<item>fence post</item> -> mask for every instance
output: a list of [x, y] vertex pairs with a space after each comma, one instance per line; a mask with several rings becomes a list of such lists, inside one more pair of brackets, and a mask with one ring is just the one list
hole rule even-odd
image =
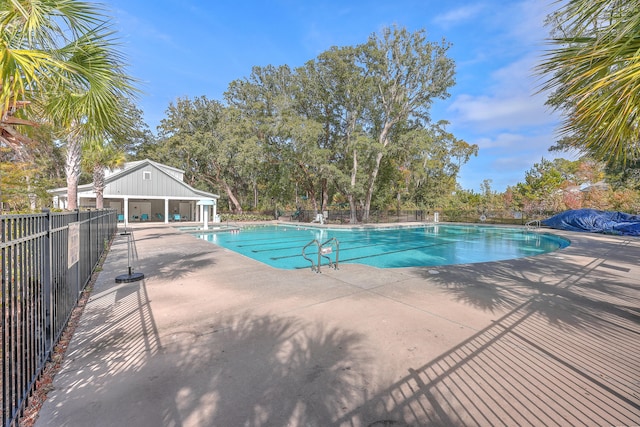
[[[81, 262], [79, 258], [75, 265], [76, 275], [76, 283], [75, 302], [77, 302], [80, 291], [81, 270], [80, 268]], [[80, 210], [76, 208], [75, 212], [76, 216], [76, 222], [78, 225], [78, 231], [81, 235], [81, 228], [80, 220], [81, 222], [80, 214]], [[78, 241], [78, 250], [81, 250], [82, 242], [81, 244], [81, 237]], [[67, 244], [68, 247], [68, 241]]]
[[46, 232], [43, 245], [44, 253], [43, 290], [45, 313], [44, 325], [45, 341], [45, 351], [48, 353], [51, 348], [54, 338], [54, 329], [52, 326], [53, 300], [52, 295], [53, 290], [52, 281], [52, 264], [51, 213], [48, 208], [43, 208], [42, 211], [45, 214], [44, 219], [44, 231]]

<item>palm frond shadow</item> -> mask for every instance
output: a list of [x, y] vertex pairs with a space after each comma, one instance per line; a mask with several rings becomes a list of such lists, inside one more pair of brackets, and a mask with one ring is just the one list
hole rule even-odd
[[599, 259], [586, 266], [571, 266], [563, 260], [556, 260], [547, 256], [543, 262], [534, 258], [464, 266], [450, 266], [439, 269], [441, 274], [436, 275], [430, 274], [428, 270], [419, 270], [422, 277], [439, 286], [453, 296], [455, 300], [485, 311], [500, 312], [511, 309], [529, 300], [537, 304], [538, 313], [545, 316], [548, 321], [559, 326], [572, 327], [588, 327], [594, 320], [591, 311], [602, 311], [632, 319], [639, 319], [637, 308], [639, 301], [633, 296], [637, 289], [621, 282], [619, 277], [601, 266], [606, 265], [606, 260]]
[[152, 278], [156, 277], [165, 280], [175, 280], [183, 278], [187, 276], [191, 273], [200, 269], [215, 265], [216, 261], [212, 251], [203, 251], [186, 253], [179, 257], [155, 257], [148, 262], [141, 262], [137, 269], [144, 272], [146, 277]]
[[[321, 426], [334, 419], [363, 394], [362, 390], [366, 387], [365, 373], [370, 367], [371, 360], [362, 347], [362, 335], [334, 327], [326, 328], [322, 324], [305, 322], [298, 319], [269, 316], [248, 315], [216, 318], [209, 328], [199, 332], [185, 331], [186, 337], [166, 346], [165, 351], [178, 355], [175, 375], [201, 378], [198, 384], [188, 384], [194, 392], [188, 399], [182, 399], [179, 411], [166, 410], [162, 419], [164, 425], [181, 425], [191, 412], [198, 412], [204, 395], [215, 396], [215, 404], [208, 419], [204, 420], [206, 425], [283, 425], [288, 422], [297, 425]], [[179, 396], [181, 385], [176, 385], [175, 395]]]

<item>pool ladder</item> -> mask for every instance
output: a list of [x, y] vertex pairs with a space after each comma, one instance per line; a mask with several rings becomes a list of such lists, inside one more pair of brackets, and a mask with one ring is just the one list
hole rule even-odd
[[525, 226], [527, 230], [532, 229], [537, 229], [541, 227], [541, 221], [539, 220], [533, 220], [526, 223]]
[[[334, 237], [322, 243], [315, 239], [311, 241], [302, 248], [302, 256], [311, 263], [311, 269], [317, 273], [320, 273], [321, 260], [324, 258], [328, 260], [328, 266], [337, 270], [339, 261], [339, 241]], [[306, 253], [306, 249], [314, 245], [317, 249], [317, 265]], [[335, 262], [331, 262], [330, 254], [335, 252]]]

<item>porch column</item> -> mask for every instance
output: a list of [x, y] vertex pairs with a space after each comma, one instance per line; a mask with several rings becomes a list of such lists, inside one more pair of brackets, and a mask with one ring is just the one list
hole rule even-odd
[[124, 204], [123, 210], [124, 214], [124, 223], [125, 227], [127, 227], [129, 222], [129, 209], [128, 196], [127, 198], [125, 195], [123, 204]]
[[167, 224], [168, 224], [169, 220], [169, 198], [165, 198], [164, 201], [164, 223]]

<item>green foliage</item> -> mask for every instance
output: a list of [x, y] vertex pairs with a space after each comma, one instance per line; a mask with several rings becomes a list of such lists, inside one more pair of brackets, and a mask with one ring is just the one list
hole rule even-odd
[[[109, 139], [111, 135], [124, 133], [128, 124], [123, 113], [123, 99], [136, 95], [135, 80], [124, 71], [126, 65], [118, 48], [114, 33], [109, 27], [108, 18], [99, 6], [88, 2], [61, 0], [4, 1], [0, 21], [0, 89], [1, 125], [0, 141], [10, 147], [19, 155], [32, 142], [23, 129], [15, 130], [13, 124], [32, 125], [35, 120], [52, 123], [57, 134], [66, 144], [65, 172], [67, 176], [69, 209], [75, 209], [83, 142], [87, 140]], [[12, 117], [23, 107], [19, 118]]]
[[508, 188], [505, 194], [505, 205], [514, 210], [520, 210], [530, 214], [534, 212], [560, 212], [568, 209], [591, 208], [606, 210], [618, 210], [633, 213], [638, 212], [640, 196], [640, 192], [635, 189], [627, 187], [616, 181], [617, 176], [605, 174], [605, 163], [595, 161], [588, 157], [572, 161], [557, 159], [550, 161], [543, 159], [525, 174], [525, 180], [513, 187]]
[[[431, 191], [439, 191], [440, 196], [453, 188], [459, 168], [478, 148], [457, 139], [444, 130], [445, 124], [429, 125], [428, 112], [433, 99], [447, 96], [446, 90], [453, 82], [453, 62], [445, 57], [448, 45], [427, 42], [422, 31], [410, 35], [406, 30], [393, 27], [371, 37], [367, 43], [353, 47], [333, 48], [294, 71], [286, 66], [254, 67], [250, 76], [231, 82], [225, 94], [225, 104], [205, 98], [181, 99], [168, 107], [167, 115], [159, 127], [158, 139], [141, 146], [145, 156], [184, 170], [189, 184], [210, 191], [219, 191], [234, 212], [249, 208], [270, 207], [275, 204], [297, 207], [304, 198], [307, 209], [323, 211], [333, 199], [350, 204], [353, 218], [357, 208], [368, 210], [371, 202], [380, 207], [416, 202], [411, 193], [419, 187], [424, 196]], [[422, 178], [429, 173], [442, 177], [428, 186]], [[439, 195], [428, 199], [433, 204]]]
[[221, 213], [220, 218], [221, 222], [239, 222], [262, 221], [268, 221], [274, 219], [273, 215], [248, 214], [241, 214], [225, 213]]
[[61, 166], [64, 162], [61, 149], [53, 143], [53, 136], [51, 127], [46, 125], [28, 128], [26, 132], [32, 143], [23, 147], [17, 152], [11, 148], [0, 144], [0, 198], [3, 202], [2, 209], [14, 212], [28, 212], [37, 211], [51, 203], [51, 198], [47, 191], [48, 189], [62, 186], [64, 172]]
[[640, 193], [640, 160], [630, 162], [626, 165], [618, 164], [608, 165], [605, 169], [607, 182], [609, 182], [614, 188], [623, 189], [630, 189]]
[[[323, 210], [337, 193], [350, 202], [353, 221], [357, 207], [363, 207], [365, 220], [371, 204], [382, 207], [403, 199], [397, 196], [411, 189], [400, 185], [408, 167], [402, 157], [406, 156], [399, 146], [412, 147], [413, 140], [402, 135], [413, 128], [421, 128], [428, 132], [434, 151], [439, 143], [461, 147], [464, 143], [428, 124], [428, 111], [434, 99], [447, 97], [447, 88], [453, 83], [453, 62], [446, 57], [447, 44], [426, 42], [423, 31], [410, 34], [405, 29], [393, 27], [371, 37], [367, 43], [353, 47], [333, 48], [293, 72], [287, 67], [255, 67], [248, 78], [232, 82], [225, 96], [230, 107], [237, 109], [246, 121], [244, 141], [250, 140], [267, 165], [250, 171], [268, 169], [263, 195], [281, 200], [292, 197], [292, 191], [304, 193], [309, 199], [314, 210]], [[450, 146], [444, 149], [438, 147], [444, 157], [455, 157], [460, 164], [465, 155], [450, 153]], [[454, 182], [458, 168], [452, 167], [444, 173], [447, 183]], [[444, 159], [431, 167], [449, 167], [452, 163]], [[428, 156], [424, 147], [420, 152]]]
[[640, 3], [635, 1], [601, 0], [570, 0], [563, 3], [558, 11], [549, 17], [554, 33], [552, 48], [537, 70], [548, 78], [542, 90], [554, 90], [547, 103], [566, 114], [562, 130], [564, 138], [561, 142], [561, 146], [576, 148], [606, 163], [623, 165], [640, 160], [640, 146], [638, 135], [640, 124], [640, 91], [637, 83], [640, 79], [640, 39], [638, 33], [640, 26]]
[[405, 187], [404, 192], [415, 206], [431, 208], [442, 206], [445, 202], [456, 189], [456, 178], [462, 164], [466, 163], [471, 155], [477, 155], [478, 147], [458, 139], [452, 134], [446, 131], [447, 122], [439, 122], [427, 128], [414, 125], [413, 129], [403, 132], [400, 136], [396, 155], [402, 160], [402, 167], [397, 170], [402, 173]]

